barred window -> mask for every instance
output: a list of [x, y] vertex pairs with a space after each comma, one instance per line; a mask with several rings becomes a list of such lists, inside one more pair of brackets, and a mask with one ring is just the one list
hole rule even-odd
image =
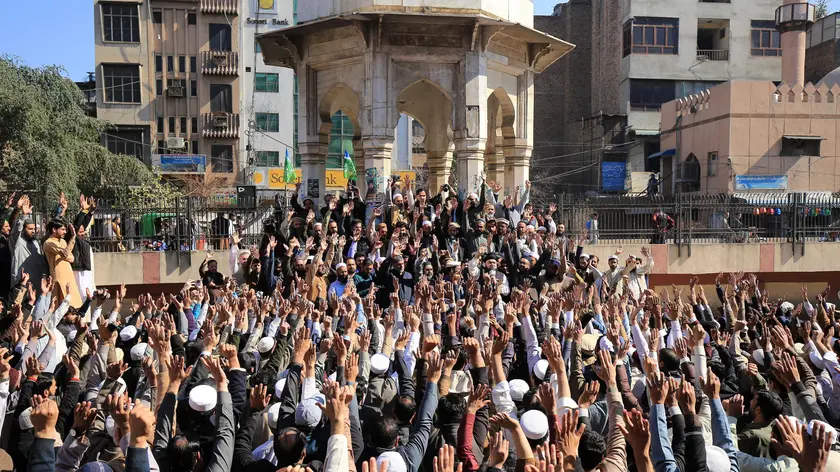
[[141, 103], [141, 91], [140, 82], [139, 65], [109, 65], [105, 64], [103, 67], [105, 101], [113, 103]]
[[279, 132], [279, 114], [273, 113], [256, 113], [255, 119], [256, 123], [256, 127], [258, 131], [273, 132]]
[[624, 26], [623, 45], [623, 55], [627, 56], [631, 54], [678, 54], [679, 34], [679, 19], [675, 18], [637, 17], [628, 21]]
[[105, 41], [124, 42], [140, 43], [139, 21], [138, 5], [101, 4], [102, 12], [102, 26]]
[[780, 34], [776, 27], [774, 20], [769, 21], [753, 20], [751, 23], [751, 56], [777, 57], [782, 55], [782, 51], [780, 41]]
[[255, 90], [258, 92], [271, 92], [275, 93], [279, 92], [279, 75], [276, 73], [255, 73]]

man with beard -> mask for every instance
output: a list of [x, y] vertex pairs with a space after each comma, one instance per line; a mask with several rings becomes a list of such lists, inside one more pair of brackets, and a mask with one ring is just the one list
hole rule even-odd
[[749, 404], [749, 411], [752, 421], [739, 431], [738, 438], [738, 446], [741, 451], [749, 455], [757, 457], [770, 458], [770, 447], [773, 421], [784, 413], [784, 404], [781, 398], [776, 392], [765, 389], [758, 389]]
[[552, 259], [545, 265], [545, 273], [537, 278], [536, 288], [539, 293], [542, 293], [544, 287], [548, 286], [547, 293], [557, 292], [561, 292], [564, 280], [566, 264], [562, 260], [556, 259]]
[[461, 227], [458, 223], [450, 222], [448, 226], [448, 229], [446, 237], [444, 241], [444, 249], [449, 254], [450, 258], [456, 261], [463, 261], [463, 253], [465, 245], [463, 239], [459, 237], [461, 229]]
[[487, 275], [494, 280], [499, 289], [499, 295], [505, 297], [510, 294], [510, 286], [507, 277], [503, 272], [499, 270], [499, 264], [501, 259], [501, 255], [497, 253], [491, 253], [484, 256], [483, 264], [484, 264], [481, 276]]
[[15, 221], [19, 209], [14, 204], [15, 193], [8, 198], [0, 224], [0, 300], [7, 303], [7, 298], [11, 289], [12, 273], [12, 251], [13, 245], [11, 239], [11, 222]]
[[647, 283], [646, 276], [651, 273], [654, 262], [647, 247], [641, 248], [642, 255], [646, 257], [646, 261], [642, 265], [642, 260], [632, 255], [628, 257], [624, 272], [628, 275], [628, 280], [627, 285], [634, 297], [638, 298], [648, 288]]
[[298, 200], [301, 186], [302, 186], [302, 182], [297, 184], [295, 191], [291, 198], [290, 203], [294, 211], [295, 215], [302, 218], [306, 218], [310, 211], [314, 211], [314, 201], [310, 196], [306, 196], [303, 201], [303, 205], [302, 207]]
[[433, 222], [436, 218], [434, 207], [429, 202], [427, 189], [421, 188], [417, 190], [416, 199], [409, 188], [408, 199], [409, 206], [413, 208], [415, 212], [419, 212], [419, 216], [418, 220], [422, 220], [424, 216], [428, 220]]
[[358, 294], [363, 298], [368, 295], [373, 284], [375, 274], [374, 273], [374, 264], [371, 259], [367, 259], [359, 265], [359, 272], [353, 275], [354, 282]]
[[348, 272], [348, 268], [346, 263], [338, 263], [335, 268], [336, 276], [336, 280], [330, 284], [328, 291], [328, 299], [341, 298], [343, 295], [349, 279]]
[[74, 260], [72, 266], [79, 293], [80, 299], [84, 299], [87, 292], [94, 293], [96, 290], [93, 271], [93, 255], [90, 244], [87, 240], [88, 230], [92, 216], [90, 212], [90, 206], [82, 195], [80, 199], [81, 209], [74, 220], [74, 224], [76, 228], [76, 243], [72, 251]]
[[608, 257], [608, 263], [609, 269], [603, 273], [602, 279], [604, 284], [606, 284], [607, 290], [609, 294], [616, 293], [621, 293], [623, 290], [623, 284], [622, 277], [624, 274], [624, 269], [619, 267], [619, 259], [618, 257], [619, 253]]
[[382, 211], [383, 221], [387, 226], [389, 233], [399, 223], [407, 224], [410, 220], [408, 208], [405, 203], [403, 196], [396, 188], [396, 182], [392, 182], [392, 180], [388, 179], [386, 190], [386, 200], [392, 203], [384, 205]]
[[14, 229], [9, 239], [14, 248], [12, 259], [11, 286], [17, 285], [23, 271], [30, 275], [30, 279], [35, 284], [50, 273], [40, 243], [35, 239], [36, 229], [34, 221], [30, 219], [33, 210], [28, 198], [24, 196], [18, 201], [19, 217]]
[[350, 225], [350, 236], [348, 239], [344, 256], [346, 258], [355, 258], [359, 256], [364, 256], [370, 252], [370, 244], [367, 238], [364, 237], [361, 220], [354, 220]]
[[410, 304], [414, 304], [413, 289], [415, 281], [411, 273], [405, 271], [405, 260], [402, 255], [396, 254], [389, 258], [385, 259], [380, 267], [378, 275], [376, 279], [376, 284], [381, 287], [387, 287], [387, 290], [379, 290], [377, 299], [380, 306], [384, 309], [390, 305], [389, 293], [394, 292], [398, 292], [400, 300]]
[[464, 239], [465, 257], [471, 257], [477, 252], [479, 247], [487, 245], [489, 236], [486, 230], [487, 225], [484, 219], [479, 218], [475, 221], [475, 225], [468, 231]]

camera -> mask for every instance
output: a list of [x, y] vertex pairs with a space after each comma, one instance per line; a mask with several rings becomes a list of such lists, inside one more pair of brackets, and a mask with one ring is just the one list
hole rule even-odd
[[444, 184], [442, 187], [442, 191], [444, 192], [448, 192], [450, 191], [450, 187], [449, 184]]
[[264, 227], [263, 231], [266, 235], [267, 234], [271, 235], [276, 233], [276, 229], [275, 224], [273, 219], [267, 219], [263, 221], [263, 227]]

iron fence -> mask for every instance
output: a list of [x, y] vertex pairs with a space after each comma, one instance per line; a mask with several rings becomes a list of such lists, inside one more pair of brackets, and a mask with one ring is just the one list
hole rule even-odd
[[[665, 242], [689, 248], [693, 244], [739, 244], [767, 242], [840, 242], [840, 196], [830, 193], [806, 193], [710, 195], [686, 194], [676, 197], [586, 197], [578, 195], [558, 195], [555, 223], [564, 225], [568, 234], [586, 234], [590, 244], [648, 244], [657, 240], [653, 215], [659, 210], [674, 222], [663, 234]], [[229, 248], [230, 235], [235, 231], [239, 233], [244, 247], [260, 242], [266, 225], [284, 218], [290, 194], [258, 193], [257, 198], [218, 197], [210, 198], [186, 197], [128, 205], [105, 199], [98, 199], [88, 238], [97, 252], [165, 250], [223, 250]], [[56, 210], [42, 202], [33, 218], [41, 232]], [[532, 202], [538, 212], [548, 212], [548, 204]], [[70, 209], [64, 219], [71, 222], [77, 209]], [[597, 213], [597, 225], [592, 223]]]
[[[664, 234], [667, 242], [683, 245], [719, 243], [789, 242], [794, 243], [827, 241], [840, 242], [840, 198], [835, 193], [808, 193], [711, 195], [685, 194], [675, 198], [655, 197], [609, 197], [587, 198], [565, 195], [558, 196], [558, 208], [560, 220], [573, 235], [584, 232], [590, 241], [604, 243], [649, 243], [655, 241], [656, 226], [653, 215], [660, 210], [673, 220], [673, 226]], [[592, 230], [593, 222], [597, 213], [597, 230]]]

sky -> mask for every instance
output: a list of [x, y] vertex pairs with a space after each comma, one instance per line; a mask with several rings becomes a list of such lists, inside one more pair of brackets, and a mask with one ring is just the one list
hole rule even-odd
[[[43, 0], [39, 2], [10, 2], [0, 17], [0, 55], [16, 56], [29, 66], [60, 65], [65, 69], [68, 77], [78, 81], [85, 80], [89, 71], [93, 71], [95, 67], [94, 61], [93, 2], [89, 0]], [[535, 13], [543, 15], [552, 13], [554, 5], [560, 0], [534, 0]], [[840, 11], [840, 0], [829, 0], [830, 12]], [[33, 14], [33, 5], [39, 5], [38, 12]]]

